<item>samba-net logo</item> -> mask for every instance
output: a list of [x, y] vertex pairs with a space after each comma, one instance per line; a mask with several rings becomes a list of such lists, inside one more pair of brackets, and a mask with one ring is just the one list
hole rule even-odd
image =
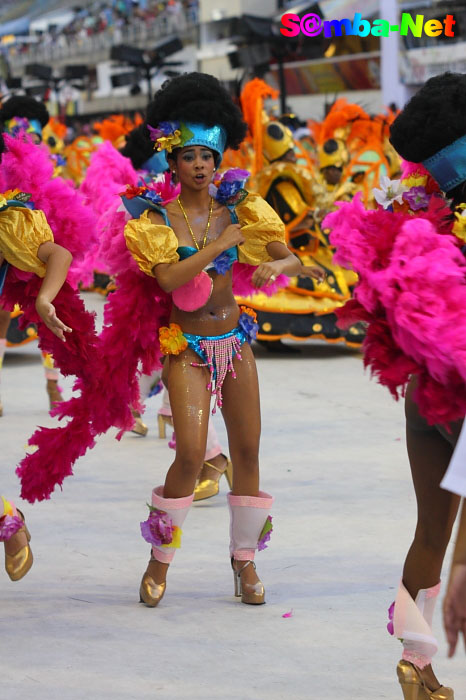
[[447, 14], [443, 20], [435, 19], [424, 21], [424, 15], [417, 15], [413, 18], [409, 13], [402, 12], [400, 19], [400, 24], [391, 25], [389, 21], [382, 19], [375, 19], [371, 21], [362, 18], [361, 13], [355, 13], [353, 20], [347, 18], [339, 20], [324, 20], [318, 15], [314, 13], [307, 14], [302, 17], [293, 13], [285, 13], [282, 17], [280, 30], [281, 34], [287, 37], [294, 37], [300, 34], [310, 37], [318, 36], [323, 32], [325, 37], [348, 35], [355, 35], [363, 37], [369, 35], [387, 37], [392, 33], [398, 33], [403, 36], [407, 36], [409, 32], [416, 37], [420, 37], [423, 33], [430, 37], [436, 37], [442, 34], [448, 37], [454, 37], [454, 31], [453, 27], [456, 23], [452, 14]]

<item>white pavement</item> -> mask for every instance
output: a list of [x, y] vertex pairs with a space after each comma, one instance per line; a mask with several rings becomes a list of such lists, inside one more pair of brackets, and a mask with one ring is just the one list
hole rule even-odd
[[[261, 453], [262, 487], [277, 497], [273, 512], [275, 529], [268, 549], [258, 555], [258, 568], [267, 590], [267, 606], [245, 606], [235, 599], [228, 557], [228, 523], [224, 482], [218, 497], [195, 505], [185, 524], [183, 545], [170, 569], [166, 596], [157, 610], [138, 604], [138, 587], [150, 550], [139, 534], [139, 522], [145, 518], [152, 486], [161, 483], [172, 456], [165, 441], [159, 440], [155, 424], [159, 398], [149, 400], [145, 419], [151, 429], [146, 439], [127, 433], [119, 443], [111, 432], [75, 466], [75, 475], [48, 501], [33, 505], [22, 503], [32, 535], [35, 566], [22, 582], [11, 583], [4, 572], [0, 585], [1, 626], [0, 699], [37, 700], [257, 700], [402, 700], [394, 671], [402, 646], [386, 633], [386, 610], [393, 600], [415, 521], [415, 506], [404, 443], [403, 408], [364, 374], [360, 356], [340, 346], [305, 344], [301, 356], [273, 357], [258, 347], [257, 356], [261, 385], [263, 429]], [[1, 493], [16, 500], [19, 488], [13, 469], [23, 455], [25, 442], [37, 424], [51, 425], [38, 349], [30, 345], [5, 356], [1, 390], [5, 414], [0, 420], [1, 446]], [[462, 648], [454, 660], [448, 661], [438, 606], [435, 622], [441, 647], [434, 666], [442, 682], [455, 688], [457, 700], [466, 698], [466, 659]], [[86, 294], [86, 304], [101, 311], [102, 299]], [[224, 436], [221, 417], [215, 423]], [[62, 382], [69, 396], [70, 381]]]

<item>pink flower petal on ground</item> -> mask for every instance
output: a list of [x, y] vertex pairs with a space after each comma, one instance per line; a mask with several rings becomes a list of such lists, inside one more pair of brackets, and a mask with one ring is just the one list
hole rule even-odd
[[293, 609], [292, 609], [288, 612], [283, 614], [282, 617], [283, 618], [289, 618], [293, 616]]

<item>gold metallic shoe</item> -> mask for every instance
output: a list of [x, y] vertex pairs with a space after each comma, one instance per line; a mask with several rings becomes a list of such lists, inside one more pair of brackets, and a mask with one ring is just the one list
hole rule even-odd
[[132, 409], [132, 414], [135, 420], [132, 428], [131, 432], [142, 436], [146, 436], [148, 432], [148, 427], [143, 421], [140, 413]]
[[417, 668], [411, 663], [402, 659], [397, 666], [397, 671], [398, 679], [403, 691], [404, 700], [454, 700], [454, 693], [452, 689], [447, 687], [442, 686], [434, 691], [429, 690], [426, 686]]
[[140, 602], [149, 607], [156, 607], [163, 598], [166, 588], [166, 582], [159, 584], [156, 583], [150, 574], [146, 571], [143, 576], [140, 587]]
[[226, 468], [221, 469], [210, 462], [205, 461], [204, 464], [218, 472], [220, 475], [218, 479], [204, 479], [198, 482], [194, 491], [194, 501], [204, 500], [219, 494], [219, 481], [224, 474], [231, 490], [232, 484], [233, 469], [231, 461], [225, 456], [226, 462]]
[[[8, 554], [5, 549], [5, 570], [12, 581], [17, 581], [23, 578], [28, 572], [32, 566], [33, 562], [33, 556], [29, 544], [31, 536], [25, 523], [22, 528], [20, 528], [14, 536], [20, 533], [24, 533], [27, 540], [27, 544], [20, 548], [19, 551], [12, 555]], [[24, 523], [24, 516], [18, 509], [18, 513], [23, 521]]]
[[241, 574], [250, 563], [255, 570], [256, 568], [255, 562], [250, 560], [246, 561], [242, 567], [238, 570], [234, 568], [234, 561], [232, 558], [231, 562], [234, 578], [235, 597], [241, 597], [241, 602], [246, 604], [255, 605], [260, 605], [265, 603], [265, 589], [260, 579], [256, 584], [242, 583]]
[[171, 416], [159, 413], [158, 414], [158, 423], [159, 439], [166, 439], [166, 425], [173, 427], [173, 421]]

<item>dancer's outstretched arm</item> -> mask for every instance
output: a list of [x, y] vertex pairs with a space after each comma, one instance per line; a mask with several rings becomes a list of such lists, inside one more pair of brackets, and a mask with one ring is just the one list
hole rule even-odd
[[55, 308], [52, 303], [65, 281], [69, 267], [72, 261], [72, 256], [70, 252], [61, 246], [50, 241], [41, 244], [38, 249], [37, 255], [40, 260], [46, 264], [46, 273], [39, 291], [36, 301], [36, 309], [46, 326], [56, 335], [64, 341], [65, 339], [64, 332], [70, 333], [72, 329], [65, 325], [56, 315]]
[[252, 283], [259, 288], [275, 280], [278, 275], [283, 274], [289, 276], [302, 275], [314, 277], [322, 281], [326, 275], [321, 268], [311, 266], [304, 268], [298, 258], [289, 250], [285, 244], [279, 241], [274, 241], [267, 244], [267, 252], [273, 261], [260, 264], [254, 273], [252, 279]]

